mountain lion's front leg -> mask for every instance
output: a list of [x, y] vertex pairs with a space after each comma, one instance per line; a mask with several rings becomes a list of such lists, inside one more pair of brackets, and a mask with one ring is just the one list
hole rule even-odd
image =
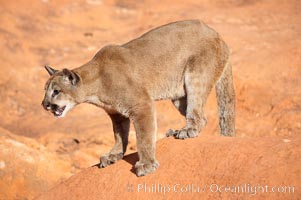
[[134, 124], [136, 132], [137, 144], [137, 149], [139, 157], [139, 161], [135, 164], [136, 172], [137, 176], [144, 176], [155, 171], [158, 168], [159, 164], [156, 159], [155, 156], [156, 137], [157, 125], [156, 118], [155, 105], [153, 101], [149, 100], [149, 101], [143, 104], [136, 105], [133, 109], [131, 114], [131, 118]]
[[118, 160], [122, 159], [126, 150], [128, 142], [128, 136], [129, 132], [130, 122], [129, 118], [127, 118], [119, 114], [109, 114], [110, 117], [112, 121], [114, 134], [115, 141], [115, 145], [114, 146], [110, 152], [100, 157], [100, 167], [106, 167], [106, 166], [114, 163]]

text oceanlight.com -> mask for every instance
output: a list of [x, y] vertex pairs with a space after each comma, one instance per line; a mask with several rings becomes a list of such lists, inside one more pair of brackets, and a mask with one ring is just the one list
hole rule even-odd
[[142, 183], [137, 185], [129, 184], [127, 185], [127, 189], [129, 192], [148, 193], [161, 193], [164, 195], [168, 193], [202, 193], [206, 192], [217, 193], [244, 193], [254, 195], [262, 193], [295, 193], [295, 186], [272, 186], [256, 184], [252, 185], [253, 184], [228, 185], [216, 184], [216, 183], [200, 185], [201, 184], [181, 184], [177, 183], [173, 184], [150, 184]]

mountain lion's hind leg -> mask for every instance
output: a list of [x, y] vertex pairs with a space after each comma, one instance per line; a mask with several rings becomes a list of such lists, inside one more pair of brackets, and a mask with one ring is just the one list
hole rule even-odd
[[202, 65], [201, 61], [197, 67], [196, 62], [193, 68], [188, 68], [185, 74], [185, 87], [187, 95], [187, 99], [186, 122], [186, 126], [180, 130], [174, 132], [175, 138], [180, 139], [192, 138], [198, 136], [199, 132], [203, 129], [207, 122], [207, 120], [204, 111], [204, 107], [209, 94], [215, 82], [214, 77], [213, 67], [209, 65]]
[[109, 115], [112, 121], [114, 134], [115, 141], [115, 145], [114, 146], [110, 152], [100, 157], [100, 167], [105, 167], [116, 162], [118, 160], [122, 159], [126, 150], [128, 142], [128, 137], [130, 124], [130, 120], [127, 118], [119, 114], [111, 114]]
[[[185, 117], [186, 117], [187, 103], [187, 96], [183, 96], [185, 97], [182, 97], [178, 99], [172, 100], [172, 102], [177, 109], [180, 113], [182, 115]], [[167, 137], [172, 136], [174, 136], [178, 134], [179, 130], [177, 130], [169, 129], [166, 133], [166, 135]]]
[[208, 79], [202, 79], [202, 77], [197, 75], [193, 73], [190, 73], [186, 74], [187, 77], [185, 85], [186, 85], [187, 97], [186, 126], [180, 130], [175, 134], [175, 137], [179, 139], [183, 139], [196, 137], [206, 124], [207, 122], [206, 117], [204, 111], [204, 106], [206, 102], [209, 93], [212, 87], [208, 87], [208, 82], [205, 81]]

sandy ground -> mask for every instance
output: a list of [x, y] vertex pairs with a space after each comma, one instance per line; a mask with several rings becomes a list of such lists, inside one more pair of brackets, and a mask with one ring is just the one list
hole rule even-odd
[[[0, 199], [31, 199], [35, 196], [44, 192], [67, 177], [99, 162], [99, 156], [108, 151], [113, 144], [113, 137], [111, 123], [104, 111], [91, 105], [81, 105], [70, 112], [65, 119], [57, 119], [44, 111], [40, 105], [44, 94], [43, 88], [48, 75], [42, 67], [47, 64], [59, 69], [77, 67], [91, 59], [98, 49], [107, 44], [122, 44], [152, 28], [169, 22], [186, 19], [201, 19], [219, 32], [230, 46], [237, 100], [237, 139], [232, 139], [239, 151], [240, 147], [243, 151], [235, 160], [238, 166], [247, 161], [250, 152], [257, 148], [257, 141], [262, 145], [256, 151], [269, 151], [274, 156], [264, 156], [265, 162], [271, 162], [274, 157], [280, 154], [273, 141], [300, 142], [301, 124], [301, 12], [301, 3], [297, 0], [268, 0], [264, 1], [248, 0], [156, 1], [90, 0], [74, 1], [28, 0], [19, 2], [9, 1], [0, 1], [0, 59], [1, 63], [0, 78], [0, 148], [0, 185], [5, 187], [0, 187]], [[281, 182], [287, 185], [293, 184], [300, 187], [300, 152], [297, 145], [292, 145], [295, 151], [292, 155], [289, 149], [281, 144], [280, 150], [287, 153], [278, 159], [286, 168], [276, 168], [279, 172], [265, 177], [270, 184]], [[158, 137], [163, 139], [165, 131], [171, 128], [181, 128], [185, 121], [177, 112], [169, 101], [158, 102]], [[208, 100], [206, 110], [208, 124], [201, 134], [209, 143], [212, 139], [219, 145], [217, 111], [214, 90]], [[240, 174], [233, 174], [232, 182], [259, 180], [247, 175], [240, 179]], [[135, 133], [133, 128], [130, 133], [129, 153], [135, 152]], [[269, 169], [262, 166], [258, 176], [264, 177]], [[208, 146], [212, 152], [219, 152], [220, 148], [215, 145]], [[201, 166], [205, 172], [213, 167], [209, 163]], [[296, 174], [285, 173], [291, 167], [296, 170]], [[252, 170], [251, 166], [242, 168], [245, 173]], [[187, 174], [188, 179], [196, 173]], [[221, 139], [221, 143], [229, 140]], [[287, 162], [294, 158], [295, 162]], [[166, 172], [166, 176], [174, 174]], [[28, 161], [28, 155], [33, 156]], [[183, 149], [187, 148], [183, 142]], [[167, 157], [172, 161], [174, 157]], [[259, 152], [254, 155], [261, 156]], [[55, 166], [56, 170], [50, 170]]]
[[300, 199], [300, 189], [292, 186], [300, 185], [300, 163], [299, 159], [301, 151], [299, 146], [301, 141], [300, 137], [289, 142], [285, 139], [270, 137], [269, 140], [262, 140], [258, 138], [232, 138], [209, 136], [205, 136], [190, 140], [183, 141], [170, 138], [158, 141], [157, 156], [161, 163], [160, 167], [155, 173], [145, 177], [136, 178], [133, 168], [133, 164], [137, 161], [138, 157], [137, 152], [126, 157], [121, 161], [111, 167], [100, 170], [96, 166], [88, 168], [73, 176], [37, 198], [39, 200], [64, 199], [83, 199], [81, 200], [105, 199], [193, 199]]

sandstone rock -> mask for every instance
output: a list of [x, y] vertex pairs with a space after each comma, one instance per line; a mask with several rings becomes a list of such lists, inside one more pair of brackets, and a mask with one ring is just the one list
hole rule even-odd
[[176, 140], [172, 138], [163, 139], [158, 142], [157, 153], [157, 157], [160, 163], [159, 169], [153, 174], [143, 177], [138, 177], [134, 174], [133, 167], [138, 158], [137, 153], [132, 154], [127, 156], [122, 160], [104, 169], [100, 169], [96, 166], [88, 168], [73, 176], [37, 198], [37, 200], [69, 199], [78, 200], [115, 199], [225, 199], [247, 199], [251, 198], [260, 199], [298, 199], [301, 194], [299, 189], [300, 185], [301, 175], [300, 169], [301, 163], [300, 159], [301, 153], [300, 147], [301, 137], [291, 137], [289, 142], [284, 142], [283, 138], [279, 137], [255, 138], [229, 138], [217, 136], [200, 136], [194, 139], [182, 140]]
[[49, 151], [42, 145], [32, 139], [14, 135], [5, 130], [0, 127], [0, 199], [31, 199], [42, 192], [44, 192], [60, 180], [69, 177], [71, 175], [71, 165], [70, 163], [59, 158], [56, 154]]

